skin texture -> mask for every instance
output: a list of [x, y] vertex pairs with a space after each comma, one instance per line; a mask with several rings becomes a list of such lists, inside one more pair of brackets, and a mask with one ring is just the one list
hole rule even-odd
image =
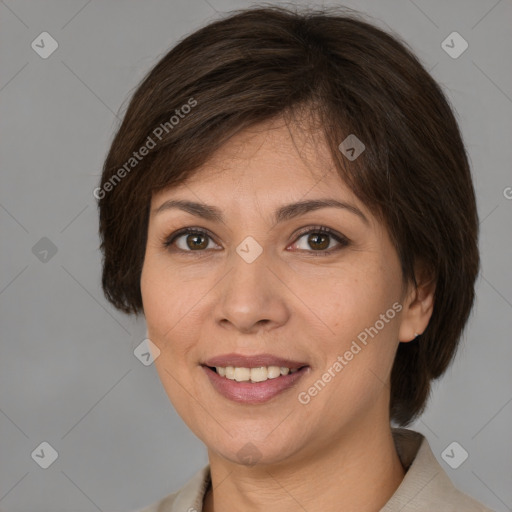
[[[339, 178], [321, 139], [278, 118], [234, 135], [187, 183], [153, 195], [141, 287], [149, 338], [162, 351], [154, 363], [170, 400], [187, 425], [207, 445], [213, 485], [205, 495], [205, 512], [284, 510], [331, 511], [378, 511], [395, 491], [405, 475], [392, 440], [389, 419], [389, 378], [398, 343], [410, 341], [425, 329], [432, 313], [433, 287], [420, 279], [418, 289], [403, 287], [399, 259], [385, 229]], [[266, 353], [306, 363], [311, 367], [295, 386], [263, 404], [251, 405], [232, 402], [215, 391], [200, 364], [210, 357], [234, 352], [245, 355]], [[306, 391], [347, 351], [360, 332], [372, 326], [397, 302], [403, 307], [338, 373], [305, 405], [298, 400], [299, 392]], [[368, 219], [368, 224], [347, 209], [322, 208], [274, 225], [273, 211], [286, 203], [319, 198], [332, 198], [355, 205]], [[224, 223], [207, 220], [177, 209], [153, 212], [168, 199], [184, 199], [215, 205], [223, 211]], [[189, 249], [186, 233], [167, 249], [162, 241], [183, 227], [205, 228], [213, 238], [198, 239], [204, 249]], [[315, 250], [321, 242], [298, 232], [301, 228], [324, 226], [349, 239], [347, 247], [328, 236], [324, 250]], [[249, 265], [235, 250], [247, 236], [252, 236], [264, 251]], [[256, 447], [256, 464], [243, 462], [239, 452], [246, 450], [249, 442]], [[325, 256], [326, 250], [336, 247], [340, 249]]]

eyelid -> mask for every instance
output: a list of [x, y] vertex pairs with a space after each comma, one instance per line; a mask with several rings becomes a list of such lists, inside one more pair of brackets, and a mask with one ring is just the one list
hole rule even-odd
[[[216, 241], [214, 236], [205, 228], [193, 227], [186, 227], [178, 230], [163, 238], [162, 242], [163, 246], [167, 248], [171, 246], [177, 238], [183, 235], [188, 234], [199, 234], [204, 235], [210, 238], [218, 245]], [[178, 250], [181, 252], [203, 252], [205, 251], [186, 251]]]
[[[319, 225], [313, 226], [310, 225], [300, 229], [293, 236], [293, 241], [287, 247], [296, 243], [299, 239], [308, 234], [319, 233], [323, 233], [328, 235], [338, 242], [338, 246], [327, 250], [312, 251], [304, 250], [299, 250], [299, 252], [312, 253], [318, 255], [328, 255], [344, 247], [348, 246], [351, 242], [347, 237], [328, 227]], [[215, 244], [219, 245], [210, 231], [204, 228], [190, 226], [182, 228], [163, 238], [162, 244], [165, 248], [169, 248], [180, 236], [188, 234], [200, 234], [209, 237]], [[205, 253], [205, 249], [196, 251], [190, 250], [185, 250], [177, 249], [177, 252], [186, 253]]]
[[316, 251], [312, 250], [298, 250], [301, 252], [319, 256], [323, 255], [327, 256], [341, 249], [350, 245], [351, 241], [346, 236], [327, 226], [315, 225], [317, 226], [308, 226], [300, 230], [294, 234], [294, 241], [288, 247], [295, 244], [299, 239], [308, 234], [321, 233], [328, 235], [336, 241], [338, 245], [329, 249]]
[[335, 230], [326, 226], [320, 225], [312, 225], [314, 226], [309, 225], [309, 226], [299, 229], [293, 236], [296, 238], [300, 237], [306, 234], [314, 233], [319, 232], [329, 234], [334, 238], [338, 238], [344, 241], [349, 242], [348, 238], [343, 235]]

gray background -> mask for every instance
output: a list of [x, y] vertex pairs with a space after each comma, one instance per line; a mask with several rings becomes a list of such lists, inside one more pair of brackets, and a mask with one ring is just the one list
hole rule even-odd
[[[0, 288], [1, 327], [0, 368], [0, 508], [4, 511], [130, 511], [154, 502], [184, 484], [207, 460], [205, 447], [188, 430], [170, 404], [153, 366], [144, 366], [133, 354], [145, 334], [145, 325], [109, 307], [101, 292], [96, 207], [92, 192], [97, 185], [103, 160], [126, 102], [141, 78], [178, 39], [230, 9], [253, 5], [250, 1], [205, 0], [145, 1], [38, 1], [6, 0], [0, 3], [0, 143], [1, 157], [0, 218], [2, 237]], [[511, 232], [512, 218], [511, 131], [512, 119], [512, 2], [508, 0], [462, 1], [376, 0], [344, 3], [374, 17], [375, 23], [402, 36], [446, 91], [457, 113], [472, 164], [481, 222], [482, 272], [477, 285], [477, 302], [457, 361], [435, 387], [427, 412], [411, 427], [426, 434], [436, 455], [456, 485], [498, 511], [512, 510], [512, 374], [510, 370], [512, 321]], [[42, 59], [30, 46], [42, 31], [48, 31], [60, 46], [48, 59]], [[443, 51], [441, 42], [453, 31], [458, 31], [470, 45], [456, 60]], [[449, 468], [440, 453], [455, 440], [470, 454], [458, 469]], [[44, 440], [58, 452], [58, 459], [47, 469], [42, 469], [31, 455]], [[57, 248], [56, 254], [41, 252], [48, 244], [47, 237]]]

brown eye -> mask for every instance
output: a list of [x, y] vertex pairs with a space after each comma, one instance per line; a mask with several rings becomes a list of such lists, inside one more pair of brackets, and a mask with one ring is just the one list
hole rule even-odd
[[[333, 231], [329, 228], [319, 226], [302, 233], [293, 245], [301, 251], [305, 252], [316, 253], [315, 255], [328, 255], [349, 245], [349, 240], [345, 237]], [[192, 253], [193, 252], [200, 253], [210, 249], [219, 250], [209, 246], [211, 241], [215, 247], [212, 236], [207, 232], [200, 229], [195, 229], [185, 228], [171, 235], [163, 241], [164, 247], [171, 251], [178, 250], [176, 251]], [[299, 242], [302, 238], [306, 242]]]
[[185, 240], [186, 240], [186, 244], [191, 250], [198, 249], [205, 249], [208, 245], [208, 240], [206, 236], [202, 234], [187, 234]]
[[[329, 228], [320, 226], [313, 228], [311, 228], [305, 232], [301, 233], [298, 240], [292, 245], [302, 251], [313, 253], [316, 252], [320, 255], [328, 255], [349, 245], [349, 240], [342, 235], [336, 233]], [[304, 238], [304, 242], [300, 241]]]
[[315, 250], [322, 250], [327, 249], [330, 243], [329, 236], [324, 234], [318, 233], [308, 234], [308, 244]]
[[172, 246], [175, 246], [177, 250], [184, 252], [200, 252], [208, 249], [212, 238], [206, 231], [195, 229], [183, 229], [167, 238], [163, 243], [164, 247], [165, 247], [172, 251]]

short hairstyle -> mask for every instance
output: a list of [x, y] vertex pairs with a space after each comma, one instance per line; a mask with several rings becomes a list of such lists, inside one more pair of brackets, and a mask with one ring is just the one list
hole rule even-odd
[[[102, 286], [107, 299], [123, 313], [143, 313], [140, 280], [144, 258], [152, 193], [182, 183], [234, 134], [257, 123], [298, 112], [314, 114], [340, 177], [387, 229], [399, 258], [404, 282], [417, 283], [414, 268], [419, 261], [427, 266], [436, 285], [432, 316], [426, 330], [413, 341], [399, 344], [391, 374], [390, 419], [405, 427], [424, 410], [430, 393], [431, 381], [443, 374], [453, 358], [474, 301], [474, 287], [480, 264], [478, 249], [478, 217], [471, 173], [462, 137], [447, 97], [403, 40], [364, 20], [360, 14], [347, 8], [305, 9], [260, 6], [230, 13], [184, 38], [157, 62], [133, 94], [106, 158], [99, 187], [94, 192], [99, 207], [101, 248], [103, 256]], [[352, 133], [366, 146], [364, 152], [355, 160], [344, 155], [338, 146]]]

